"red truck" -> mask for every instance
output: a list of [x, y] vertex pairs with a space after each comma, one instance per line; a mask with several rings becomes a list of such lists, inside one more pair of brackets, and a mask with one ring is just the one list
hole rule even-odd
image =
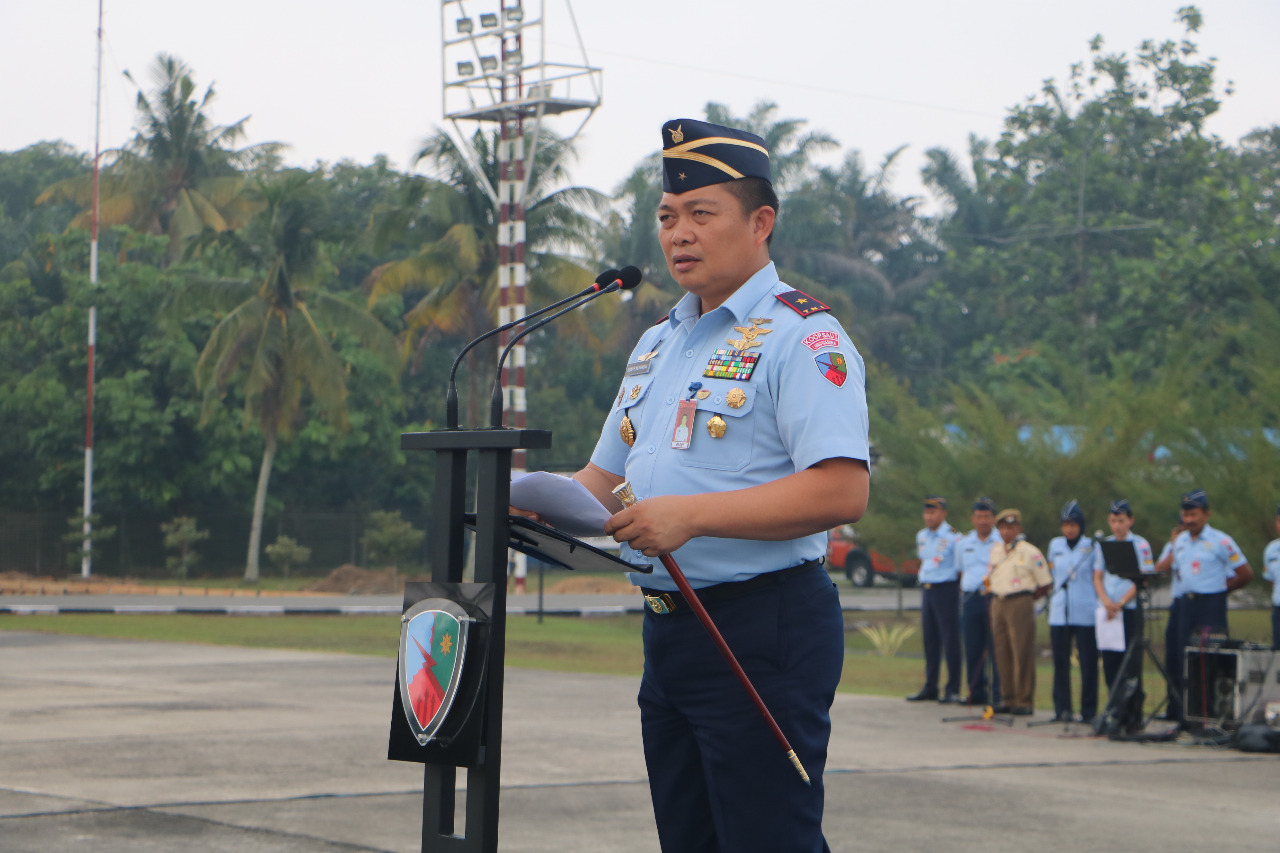
[[850, 525], [843, 525], [829, 531], [826, 558], [828, 571], [842, 571], [853, 586], [864, 587], [872, 586], [877, 575], [891, 581], [900, 581], [903, 586], [910, 587], [916, 585], [920, 562], [916, 559], [905, 560], [900, 567], [891, 559], [878, 552], [865, 549], [857, 540], [856, 530]]

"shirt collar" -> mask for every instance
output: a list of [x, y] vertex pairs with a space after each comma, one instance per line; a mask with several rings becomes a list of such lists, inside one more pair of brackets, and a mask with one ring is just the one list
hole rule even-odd
[[[752, 308], [764, 298], [779, 282], [775, 264], [771, 261], [763, 267], [745, 282], [716, 310], [727, 309], [733, 316], [736, 321], [740, 322], [747, 318]], [[674, 307], [670, 313], [670, 319], [678, 325], [691, 318], [698, 319], [701, 299], [692, 293], [686, 293]]]

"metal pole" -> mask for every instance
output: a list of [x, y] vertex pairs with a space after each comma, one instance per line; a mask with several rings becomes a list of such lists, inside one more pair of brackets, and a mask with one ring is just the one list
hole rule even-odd
[[[93, 401], [95, 378], [96, 322], [96, 306], [91, 305], [89, 311], [87, 339], [88, 343], [84, 489], [83, 500], [83, 540], [81, 570], [82, 577], [89, 578], [92, 569], [91, 536], [93, 457]], [[90, 281], [91, 291], [96, 290], [98, 278], [99, 186], [100, 154], [101, 77], [103, 45], [103, 0], [98, 0], [97, 63], [95, 90], [95, 130], [91, 212]]]

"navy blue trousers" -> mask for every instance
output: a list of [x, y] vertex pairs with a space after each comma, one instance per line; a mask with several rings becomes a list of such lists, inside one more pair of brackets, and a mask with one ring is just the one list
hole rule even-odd
[[1094, 626], [1050, 626], [1050, 633], [1054, 666], [1053, 699], [1056, 713], [1072, 713], [1072, 704], [1070, 674], [1071, 645], [1074, 640], [1080, 663], [1082, 686], [1080, 708], [1082, 717], [1087, 721], [1092, 720], [1097, 712], [1098, 686], [1098, 653]]
[[828, 850], [821, 828], [824, 801], [823, 774], [830, 737], [830, 709], [842, 670], [844, 654], [843, 618], [836, 590], [825, 570], [818, 566], [782, 583], [708, 606], [709, 613], [809, 774], [813, 785], [805, 786], [772, 732], [694, 614], [687, 609], [663, 616], [647, 611], [643, 629], [645, 664], [638, 700], [651, 794], [661, 849], [667, 853], [816, 853]]
[[[1141, 634], [1141, 625], [1138, 611], [1134, 609], [1126, 609], [1121, 612], [1124, 627], [1126, 652], [1101, 651], [1104, 679], [1110, 693], [1116, 685], [1117, 676], [1121, 676], [1120, 669], [1128, 650], [1133, 648]], [[1143, 656], [1140, 649], [1134, 649], [1129, 658], [1129, 663], [1122, 677], [1127, 678], [1142, 675]]]
[[921, 602], [922, 634], [926, 666], [924, 690], [937, 691], [941, 659], [945, 655], [947, 667], [946, 693], [955, 694], [959, 693], [961, 678], [961, 648], [959, 626], [959, 581], [933, 583], [923, 590]]
[[962, 593], [961, 618], [969, 697], [971, 704], [985, 704], [988, 700], [988, 688], [987, 669], [989, 665], [994, 676], [991, 688], [990, 704], [1001, 705], [999, 677], [994, 665], [994, 654], [993, 637], [990, 626], [989, 597], [978, 591]]

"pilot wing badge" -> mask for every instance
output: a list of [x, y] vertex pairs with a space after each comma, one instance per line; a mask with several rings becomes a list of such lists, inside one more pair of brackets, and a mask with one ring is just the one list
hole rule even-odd
[[468, 635], [473, 619], [454, 603], [445, 599], [427, 599], [419, 602], [403, 615], [399, 653], [401, 702], [410, 729], [420, 745], [430, 743], [448, 717], [457, 695], [468, 648]]

